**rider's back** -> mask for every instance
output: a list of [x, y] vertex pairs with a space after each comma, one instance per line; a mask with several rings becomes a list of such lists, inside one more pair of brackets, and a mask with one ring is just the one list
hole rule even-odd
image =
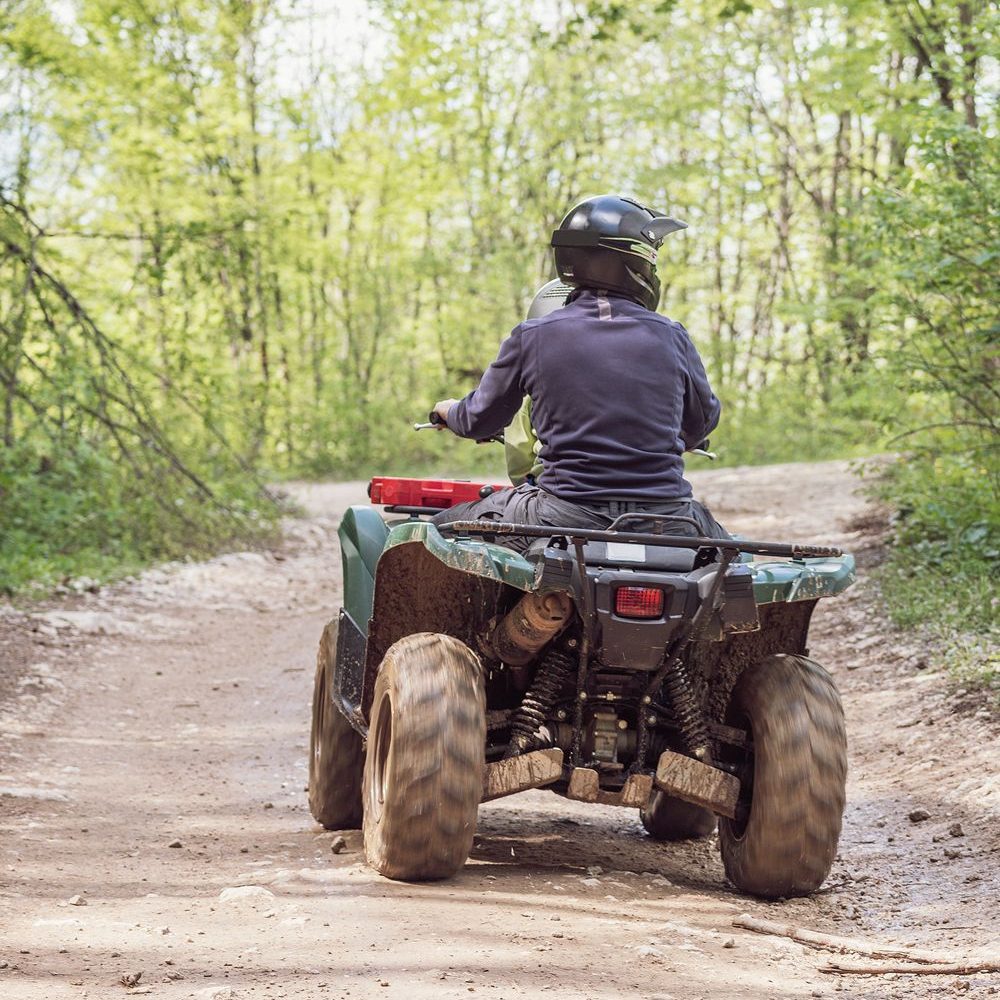
[[539, 485], [562, 498], [581, 500], [603, 498], [659, 499], [690, 496], [692, 490], [683, 477], [683, 449], [696, 446], [718, 421], [720, 406], [709, 386], [704, 369], [685, 329], [679, 324], [622, 296], [584, 290], [563, 308], [539, 320], [528, 321], [515, 330], [511, 338], [519, 338], [521, 389], [532, 397], [532, 418], [541, 443], [544, 469]]

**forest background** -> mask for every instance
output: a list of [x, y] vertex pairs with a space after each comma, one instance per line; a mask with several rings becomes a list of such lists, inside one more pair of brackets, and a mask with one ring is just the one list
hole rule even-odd
[[356, 476], [375, 471], [461, 472], [499, 459], [496, 453], [408, 429], [436, 399], [470, 390], [551, 269], [546, 237], [575, 199], [607, 190], [626, 192], [691, 224], [662, 250], [663, 309], [690, 329], [726, 410], [713, 444], [727, 463], [809, 460], [890, 452], [903, 456], [876, 485], [894, 511], [894, 548], [882, 584], [899, 621], [930, 624], [958, 659], [994, 681], [998, 539], [998, 239], [997, 3], [973, 0], [352, 0], [339, 5], [271, 0], [0, 0], [0, 591], [14, 596], [83, 576], [107, 578], [158, 558], [196, 556], [273, 529], [279, 508], [262, 484], [293, 476]]

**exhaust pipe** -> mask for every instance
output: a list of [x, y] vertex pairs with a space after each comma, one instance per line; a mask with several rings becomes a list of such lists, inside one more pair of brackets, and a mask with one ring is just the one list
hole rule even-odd
[[544, 594], [528, 593], [518, 603], [498, 624], [487, 638], [487, 645], [495, 657], [511, 667], [524, 666], [531, 662], [545, 645], [549, 642], [566, 626], [573, 611], [573, 602], [566, 592], [550, 592]]

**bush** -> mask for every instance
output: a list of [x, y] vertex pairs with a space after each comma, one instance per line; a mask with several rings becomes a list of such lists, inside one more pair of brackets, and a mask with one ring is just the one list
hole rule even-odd
[[890, 556], [881, 573], [881, 583], [893, 620], [903, 627], [919, 627], [942, 648], [942, 658], [962, 681], [1000, 690], [1000, 632], [997, 625], [996, 575], [1000, 569], [1000, 505], [987, 467], [962, 456], [910, 454], [891, 466], [877, 491], [896, 508]]
[[10, 596], [28, 591], [42, 592], [71, 577], [84, 576], [106, 579], [124, 575], [156, 559], [201, 557], [232, 541], [263, 536], [272, 529], [278, 509], [251, 483], [234, 478], [215, 484], [216, 500], [212, 503], [193, 489], [165, 477], [147, 481], [138, 479], [98, 442], [82, 442], [70, 451], [35, 450], [23, 443], [0, 452], [0, 592]]

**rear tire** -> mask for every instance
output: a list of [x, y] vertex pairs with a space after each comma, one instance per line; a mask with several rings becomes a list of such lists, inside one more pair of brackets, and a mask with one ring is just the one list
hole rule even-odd
[[660, 841], [677, 841], [706, 838], [716, 829], [716, 817], [710, 810], [671, 796], [659, 790], [654, 790], [646, 807], [641, 810], [640, 817], [643, 825], [651, 838]]
[[720, 848], [727, 876], [739, 890], [767, 898], [802, 896], [816, 891], [827, 877], [835, 857], [844, 813], [847, 764], [845, 722], [840, 698], [831, 676], [818, 664], [804, 657], [780, 654], [769, 657], [747, 669], [738, 680], [731, 697], [728, 722], [752, 732], [753, 751], [742, 755], [740, 814], [736, 820], [720, 820]]
[[318, 650], [313, 695], [309, 766], [309, 809], [314, 818], [327, 829], [359, 829], [362, 824], [362, 801], [361, 792], [364, 742], [330, 698], [330, 689], [337, 645], [338, 623], [335, 619], [325, 627]]
[[382, 661], [374, 691], [364, 773], [364, 841], [368, 863], [381, 874], [396, 880], [425, 880], [446, 878], [462, 868], [471, 850], [482, 789], [486, 732], [484, 687], [479, 659], [467, 646], [449, 635], [419, 633], [402, 638], [390, 647]]

